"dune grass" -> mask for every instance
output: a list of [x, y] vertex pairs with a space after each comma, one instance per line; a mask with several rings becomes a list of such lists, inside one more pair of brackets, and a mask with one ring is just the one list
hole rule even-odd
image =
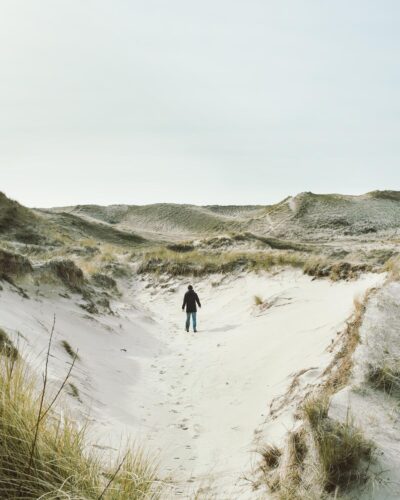
[[390, 363], [384, 361], [381, 365], [377, 366], [369, 366], [367, 373], [367, 379], [370, 384], [376, 389], [380, 390], [390, 395], [395, 396], [400, 396], [400, 367], [398, 362], [396, 367], [393, 366], [393, 363], [389, 364]]
[[328, 278], [333, 281], [355, 279], [362, 273], [369, 270], [365, 264], [354, 264], [342, 261], [334, 261], [322, 256], [310, 255], [309, 253], [290, 250], [240, 251], [226, 251], [218, 253], [211, 251], [196, 249], [183, 252], [176, 252], [164, 247], [159, 247], [142, 252], [132, 254], [132, 259], [139, 261], [138, 273], [165, 274], [172, 276], [202, 276], [219, 273], [227, 274], [237, 271], [254, 271], [263, 270], [268, 271], [277, 267], [289, 267], [302, 269], [305, 274], [318, 278]]
[[349, 415], [344, 422], [339, 422], [328, 417], [329, 404], [328, 399], [309, 399], [304, 403], [303, 410], [306, 419], [310, 426], [315, 446], [317, 451], [322, 483], [326, 492], [342, 492], [356, 485], [365, 482], [369, 465], [372, 459], [374, 448], [373, 443], [365, 439], [361, 430], [354, 425]]
[[72, 359], [79, 359], [79, 357], [76, 351], [75, 352], [69, 343], [69, 342], [64, 339], [64, 340], [61, 341], [61, 344], [64, 349], [67, 353]]
[[70, 416], [64, 413], [62, 416], [52, 408], [55, 400], [48, 397], [44, 384], [42, 392], [37, 390], [38, 384], [20, 357], [15, 359], [0, 354], [0, 499], [75, 499], [133, 500], [153, 498], [160, 498], [160, 489], [156, 486], [156, 470], [152, 462], [139, 452], [127, 452], [123, 457], [107, 465], [100, 455], [87, 445], [85, 428], [78, 427]]
[[175, 276], [201, 276], [216, 273], [227, 273], [242, 270], [269, 270], [275, 266], [288, 266], [302, 268], [308, 257], [294, 252], [225, 252], [219, 254], [195, 250], [182, 253], [177, 253], [165, 248], [159, 248], [148, 251], [138, 256], [141, 262], [138, 271], [140, 273], [149, 273], [160, 274], [164, 273]]
[[19, 355], [18, 350], [14, 345], [7, 334], [4, 330], [0, 328], [0, 352], [2, 355], [12, 359], [12, 360], [16, 360], [17, 359]]
[[[261, 468], [263, 476], [262, 480], [276, 497], [282, 500], [295, 500], [332, 498], [331, 494], [340, 495], [369, 480], [368, 469], [374, 458], [374, 444], [365, 438], [360, 430], [348, 415], [344, 422], [335, 420], [328, 416], [330, 397], [348, 383], [353, 363], [353, 354], [359, 342], [359, 331], [365, 311], [366, 304], [371, 292], [368, 292], [363, 300], [354, 298], [354, 313], [340, 339], [339, 347], [331, 362], [323, 373], [324, 381], [313, 393], [307, 397], [298, 411], [297, 418], [302, 420], [302, 424], [293, 432], [289, 433], [287, 443], [281, 450], [267, 445], [265, 453], [261, 452], [263, 457]], [[382, 381], [382, 374], [373, 373], [379, 385], [389, 389], [388, 385], [395, 382], [393, 373], [385, 373]]]

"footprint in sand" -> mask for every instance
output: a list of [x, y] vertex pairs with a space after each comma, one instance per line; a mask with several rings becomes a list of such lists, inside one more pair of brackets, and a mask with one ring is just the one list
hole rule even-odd
[[203, 430], [202, 426], [198, 424], [195, 424], [193, 427], [196, 433], [198, 434], [202, 432]]

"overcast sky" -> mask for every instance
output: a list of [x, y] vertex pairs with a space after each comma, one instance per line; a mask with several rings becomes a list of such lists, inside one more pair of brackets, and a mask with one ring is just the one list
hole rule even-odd
[[0, 0], [0, 190], [29, 206], [50, 206], [83, 203], [123, 203], [140, 204], [160, 201], [203, 204], [267, 204], [302, 191], [360, 193], [375, 189], [400, 189], [400, 2], [396, 0], [75, 0]]

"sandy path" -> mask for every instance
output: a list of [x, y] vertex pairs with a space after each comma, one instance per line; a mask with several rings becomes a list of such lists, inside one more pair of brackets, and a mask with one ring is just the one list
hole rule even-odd
[[[21, 335], [32, 364], [42, 366], [52, 315], [57, 314], [56, 335], [51, 363], [51, 375], [55, 383], [63, 377], [70, 359], [59, 343], [64, 338], [81, 354], [72, 379], [79, 389], [81, 403], [71, 397], [67, 402], [84, 416], [89, 408], [96, 435], [104, 445], [118, 448], [128, 434], [160, 457], [161, 473], [175, 479], [169, 498], [188, 498], [201, 486], [213, 493], [218, 500], [257, 498], [242, 478], [250, 472], [255, 462], [255, 435], [262, 431], [264, 439], [278, 444], [292, 424], [292, 412], [287, 412], [272, 422], [266, 422], [271, 400], [284, 394], [294, 375], [298, 370], [313, 368], [304, 376], [308, 384], [314, 382], [331, 358], [326, 348], [341, 330], [352, 311], [354, 296], [362, 294], [370, 287], [382, 282], [384, 275], [365, 275], [360, 281], [332, 283], [326, 280], [313, 281], [299, 272], [288, 271], [275, 275], [246, 275], [222, 280], [217, 276], [194, 283], [203, 304], [199, 317], [199, 334], [185, 332], [181, 301], [186, 285], [172, 281], [149, 288], [147, 280], [130, 282], [122, 300], [113, 304], [116, 315], [89, 317], [73, 300], [63, 299], [53, 292], [24, 299], [7, 286], [1, 292], [0, 326], [15, 336]], [[272, 306], [264, 311], [254, 305], [254, 294], [259, 295]]]
[[[254, 497], [243, 478], [251, 469], [256, 457], [253, 453], [255, 430], [262, 430], [271, 400], [284, 393], [291, 380], [291, 375], [304, 368], [313, 368], [307, 375], [307, 382], [311, 383], [318, 378], [331, 356], [324, 350], [341, 330], [352, 310], [354, 296], [364, 293], [367, 288], [380, 281], [381, 277], [369, 275], [356, 282], [334, 284], [327, 281], [314, 281], [298, 272], [286, 272], [275, 276], [251, 275], [225, 281], [213, 288], [210, 282], [199, 282], [196, 287], [204, 306], [199, 312], [199, 332], [187, 334], [184, 330], [185, 315], [179, 310], [185, 287], [170, 283], [176, 291], [144, 289], [140, 285], [134, 289], [134, 294], [140, 298], [141, 304], [154, 318], [159, 328], [154, 335], [167, 344], [167, 349], [149, 364], [142, 364], [149, 391], [157, 390], [146, 415], [147, 439], [154, 443], [167, 472], [182, 482], [174, 491], [171, 497], [187, 497], [191, 484], [195, 490], [201, 484], [220, 499]], [[292, 422], [286, 417], [267, 428], [268, 440], [278, 441]], [[254, 294], [260, 295], [273, 305], [262, 312], [254, 304]]]

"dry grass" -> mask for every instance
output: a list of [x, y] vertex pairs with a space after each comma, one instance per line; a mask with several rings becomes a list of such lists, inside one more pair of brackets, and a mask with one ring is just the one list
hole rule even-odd
[[381, 390], [386, 393], [393, 396], [400, 396], [400, 366], [393, 367], [393, 363], [384, 362], [379, 366], [369, 366], [367, 373], [367, 379], [370, 384], [376, 389]]
[[37, 391], [37, 382], [21, 359], [0, 356], [0, 499], [74, 499], [135, 500], [147, 498], [160, 498], [159, 488], [155, 486], [156, 477], [154, 465], [140, 453], [127, 453], [124, 458], [106, 466], [101, 457], [89, 449], [86, 442], [86, 429], [77, 427], [73, 420], [65, 413], [62, 417], [53, 410], [54, 397], [50, 403], [44, 387], [41, 393]]
[[80, 402], [80, 398], [79, 391], [75, 384], [71, 383], [68, 383], [69, 393], [71, 396], [79, 400]]
[[329, 404], [327, 399], [309, 399], [304, 403], [303, 410], [306, 420], [309, 424], [318, 456], [318, 465], [321, 474], [320, 479], [326, 492], [332, 492], [341, 493], [367, 480], [367, 473], [372, 457], [374, 449], [373, 443], [365, 439], [360, 429], [356, 427], [348, 416], [345, 422], [340, 422], [333, 420], [328, 417]]
[[[365, 439], [361, 431], [353, 423], [349, 417], [342, 423], [328, 417], [329, 402], [332, 395], [348, 383], [353, 364], [352, 357], [359, 342], [359, 333], [369, 293], [364, 300], [354, 299], [354, 315], [347, 323], [346, 329], [338, 340], [339, 347], [332, 361], [324, 373], [324, 383], [319, 386], [313, 397], [309, 396], [304, 402], [298, 415], [303, 422], [296, 432], [289, 433], [287, 445], [281, 450], [278, 461], [274, 459], [274, 453], [268, 449], [261, 467], [266, 485], [278, 498], [288, 500], [318, 499], [327, 498], [333, 493], [340, 494], [368, 480], [368, 468], [373, 458], [374, 445]], [[389, 383], [386, 376], [385, 384]]]
[[388, 279], [391, 281], [400, 281], [400, 257], [396, 256], [388, 260], [385, 264], [384, 269], [388, 274]]
[[29, 260], [25, 257], [19, 254], [14, 253], [4, 250], [0, 249], [0, 277], [17, 277], [32, 272], [32, 266]]
[[18, 357], [18, 350], [10, 339], [4, 330], [0, 328], [0, 355], [2, 355], [12, 359], [12, 360], [16, 360]]
[[160, 248], [145, 252], [138, 255], [140, 263], [138, 273], [168, 274], [174, 276], [200, 276], [218, 273], [226, 273], [244, 270], [250, 271], [255, 270], [269, 270], [274, 267], [279, 266], [288, 266], [302, 268], [307, 258], [295, 252], [226, 252], [218, 254], [207, 252], [202, 252], [197, 250], [180, 253], [174, 252], [165, 248]]
[[255, 295], [254, 298], [254, 304], [257, 306], [261, 306], [263, 303], [264, 302], [261, 296], [257, 295]]
[[356, 298], [354, 300], [354, 310], [353, 317], [347, 323], [346, 329], [339, 340], [341, 342], [341, 346], [334, 356], [332, 361], [325, 370], [323, 374], [326, 378], [321, 390], [326, 396], [330, 396], [345, 386], [348, 382], [350, 377], [353, 364], [353, 354], [360, 341], [360, 337], [359, 330], [361, 326], [366, 306], [366, 302], [371, 292], [373, 291], [369, 291], [363, 300]]

